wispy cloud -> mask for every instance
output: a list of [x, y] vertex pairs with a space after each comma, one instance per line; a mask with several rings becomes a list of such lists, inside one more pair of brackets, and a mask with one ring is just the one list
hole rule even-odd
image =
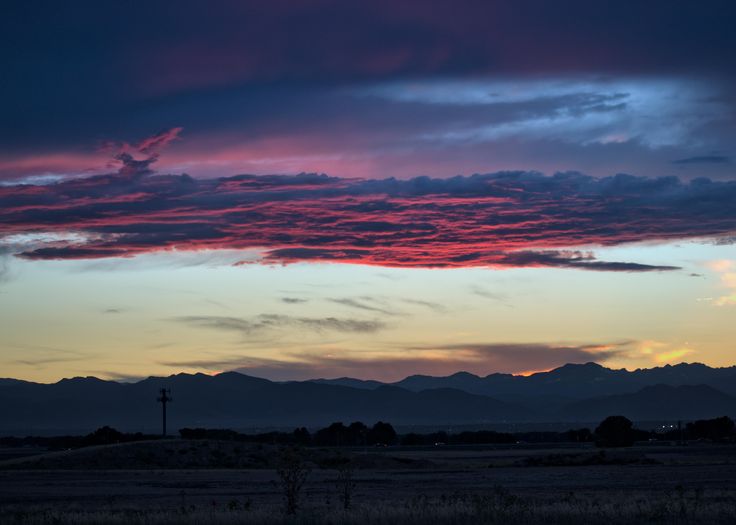
[[517, 373], [553, 368], [568, 363], [579, 363], [593, 361], [604, 362], [628, 351], [631, 343], [626, 342], [578, 345], [530, 343], [508, 344], [490, 343], [415, 346], [402, 349], [392, 356], [356, 356], [346, 353], [335, 354], [291, 353], [280, 359], [263, 358], [254, 356], [230, 355], [205, 359], [164, 361], [160, 364], [177, 368], [200, 369], [217, 371], [233, 369], [244, 373], [277, 380], [297, 380], [346, 376], [387, 381], [396, 381], [413, 374], [448, 375], [462, 370], [482, 375], [497, 372]]
[[375, 320], [364, 320], [345, 318], [325, 317], [321, 318], [299, 317], [275, 314], [261, 314], [251, 318], [245, 318], [221, 316], [181, 316], [172, 319], [173, 321], [197, 327], [238, 332], [249, 335], [254, 333], [288, 327], [319, 332], [330, 331], [352, 333], [374, 333], [386, 328], [385, 323]]
[[679, 159], [672, 161], [674, 165], [675, 164], [685, 165], [696, 164], [727, 164], [731, 162], [731, 158], [727, 156], [717, 155], [706, 155], [704, 156], [696, 156]]
[[82, 361], [90, 358], [89, 354], [74, 350], [37, 345], [20, 344], [5, 342], [4, 347], [21, 349], [25, 352], [22, 358], [13, 360], [12, 363], [32, 367], [38, 369], [42, 369], [51, 364], [67, 362]]
[[309, 300], [307, 299], [292, 297], [283, 297], [279, 300], [284, 303], [289, 304], [303, 304], [309, 302]]
[[19, 359], [12, 361], [15, 364], [25, 365], [37, 368], [43, 368], [47, 365], [57, 363], [79, 361], [85, 360], [86, 356], [39, 356], [37, 357], [30, 357]]
[[362, 297], [360, 298], [328, 298], [327, 300], [333, 303], [352, 308], [391, 316], [398, 315], [398, 313], [389, 309], [385, 308], [378, 303], [376, 299], [371, 297]]
[[464, 360], [468, 365], [477, 370], [480, 363], [489, 372], [523, 372], [549, 369], [568, 363], [577, 363], [593, 361], [603, 362], [626, 354], [632, 344], [629, 340], [617, 342], [575, 344], [553, 343], [466, 343], [434, 345], [430, 344], [408, 347], [406, 351], [422, 353], [432, 352], [434, 356], [438, 352], [447, 359]]
[[134, 383], [142, 380], [146, 378], [146, 375], [124, 374], [103, 370], [86, 370], [84, 373], [107, 380], [123, 383]]
[[477, 285], [473, 285], [470, 289], [473, 294], [480, 297], [501, 303], [505, 305], [510, 306], [508, 303], [508, 298], [506, 294], [490, 291], [483, 287]]
[[430, 301], [408, 298], [402, 298], [401, 301], [407, 304], [425, 307], [431, 310], [438, 312], [446, 312], [447, 308], [443, 305], [439, 303]]
[[[151, 173], [150, 166], [158, 160], [161, 151], [167, 147], [170, 143], [178, 139], [183, 128], [179, 127], [174, 127], [143, 139], [140, 142], [132, 144], [125, 142], [107, 142], [102, 146], [102, 150], [112, 154], [114, 159], [120, 163], [119, 175], [133, 177]], [[144, 154], [145, 158], [138, 160], [133, 157], [137, 154]]]

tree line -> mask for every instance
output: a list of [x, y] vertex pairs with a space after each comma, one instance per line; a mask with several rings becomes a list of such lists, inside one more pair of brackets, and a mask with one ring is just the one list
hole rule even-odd
[[[701, 440], [716, 442], [736, 442], [736, 425], [732, 419], [725, 416], [713, 419], [692, 421], [681, 427], [658, 431], [637, 429], [630, 420], [622, 416], [609, 416], [592, 431], [588, 428], [572, 429], [562, 432], [500, 432], [488, 430], [452, 432], [409, 433], [399, 434], [390, 423], [381, 421], [369, 426], [361, 422], [353, 422], [347, 425], [337, 422], [313, 432], [302, 426], [290, 432], [277, 431], [249, 434], [227, 429], [183, 428], [179, 431], [181, 439], [203, 439], [250, 442], [268, 444], [339, 447], [384, 446], [430, 446], [528, 443], [592, 443], [604, 447], [630, 446], [638, 441], [656, 440], [660, 441]], [[161, 439], [160, 435], [137, 433], [124, 433], [106, 425], [85, 436], [54, 436], [0, 437], [0, 446], [8, 447], [33, 446], [56, 450], [117, 443]]]

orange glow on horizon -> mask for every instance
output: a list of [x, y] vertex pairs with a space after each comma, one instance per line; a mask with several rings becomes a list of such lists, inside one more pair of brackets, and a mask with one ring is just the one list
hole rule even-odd
[[535, 374], [539, 373], [548, 372], [555, 369], [557, 367], [553, 367], [553, 368], [534, 370], [530, 370], [518, 372], [517, 372], [512, 375], [519, 376], [528, 377]]

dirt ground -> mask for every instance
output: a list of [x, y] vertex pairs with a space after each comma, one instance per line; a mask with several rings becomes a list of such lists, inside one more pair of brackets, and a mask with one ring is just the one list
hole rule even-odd
[[[736, 515], [736, 446], [699, 445], [687, 447], [653, 446], [601, 452], [591, 447], [517, 446], [432, 447], [420, 448], [398, 447], [352, 451], [357, 465], [363, 455], [363, 466], [353, 471], [353, 505], [374, 508], [379, 505], [407, 506], [420, 502], [446, 502], [486, 494], [512, 495], [514, 504], [522, 501], [547, 502], [569, 501], [630, 502], [635, 500], [646, 504], [659, 499], [671, 506], [696, 505], [690, 509], [690, 517], [705, 500], [718, 505], [722, 517]], [[283, 503], [282, 485], [274, 468], [195, 468], [153, 469], [43, 468], [44, 465], [13, 460], [0, 465], [0, 521], [40, 510], [77, 513], [138, 511], [175, 512], [191, 509], [258, 511], [277, 514]], [[313, 464], [301, 495], [302, 508], [317, 511], [340, 508], [340, 484], [337, 470]], [[405, 463], [409, 468], [374, 468], [387, 462], [392, 465]], [[267, 454], [274, 451], [268, 448], [261, 451]]]

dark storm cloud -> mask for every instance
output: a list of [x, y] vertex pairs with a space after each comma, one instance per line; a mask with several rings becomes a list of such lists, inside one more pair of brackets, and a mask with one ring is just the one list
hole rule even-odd
[[550, 177], [535, 172], [504, 172], [465, 177], [364, 180], [305, 174], [294, 176], [240, 176], [212, 179], [194, 179], [185, 175], [150, 175], [145, 165], [142, 174], [128, 175], [123, 167], [120, 173], [43, 186], [0, 186], [0, 237], [22, 238], [33, 233], [72, 239], [30, 244], [20, 255], [30, 259], [82, 259], [130, 256], [164, 250], [193, 251], [208, 249], [260, 250], [263, 263], [287, 263], [303, 261], [367, 264], [391, 267], [552, 267], [602, 271], [640, 272], [674, 270], [674, 265], [599, 260], [582, 246], [615, 246], [637, 242], [732, 238], [736, 229], [736, 182], [718, 182], [701, 178], [686, 183], [674, 177], [651, 178], [622, 175], [598, 179], [575, 173], [560, 173]]
[[613, 262], [597, 261], [592, 254], [578, 251], [541, 251], [535, 252], [523, 251], [508, 254], [502, 258], [503, 264], [522, 267], [529, 266], [548, 266], [607, 271], [631, 272], [664, 271], [680, 269], [678, 267], [663, 265], [657, 266], [623, 262]]
[[114, 158], [121, 163], [121, 167], [119, 171], [119, 175], [131, 176], [135, 176], [148, 174], [153, 172], [149, 168], [157, 159], [156, 155], [148, 158], [137, 160], [130, 154], [124, 152], [116, 155]]
[[[561, 75], [698, 75], [733, 78], [736, 41], [733, 24], [736, 7], [727, 0], [696, 2], [595, 2], [572, 0], [560, 4], [543, 0], [486, 2], [481, 0], [421, 2], [345, 2], [338, 0], [295, 2], [277, 0], [269, 2], [218, 2], [215, 7], [192, 1], [177, 2], [175, 11], [167, 1], [146, 2], [145, 15], [134, 17], [122, 4], [86, 1], [68, 3], [11, 1], [5, 4], [0, 25], [0, 51], [5, 81], [0, 84], [0, 95], [6, 103], [0, 110], [0, 144], [15, 151], [36, 149], [39, 145], [77, 145], [101, 138], [138, 135], [153, 127], [165, 127], [186, 107], [194, 108], [186, 114], [188, 127], [213, 118], [225, 123], [236, 113], [245, 121], [260, 107], [274, 108], [275, 104], [233, 102], [229, 107], [213, 106], [212, 101], [241, 92], [245, 99], [266, 92], [273, 102], [300, 93], [369, 82], [434, 77]], [[322, 104], [316, 114], [331, 106]]]

